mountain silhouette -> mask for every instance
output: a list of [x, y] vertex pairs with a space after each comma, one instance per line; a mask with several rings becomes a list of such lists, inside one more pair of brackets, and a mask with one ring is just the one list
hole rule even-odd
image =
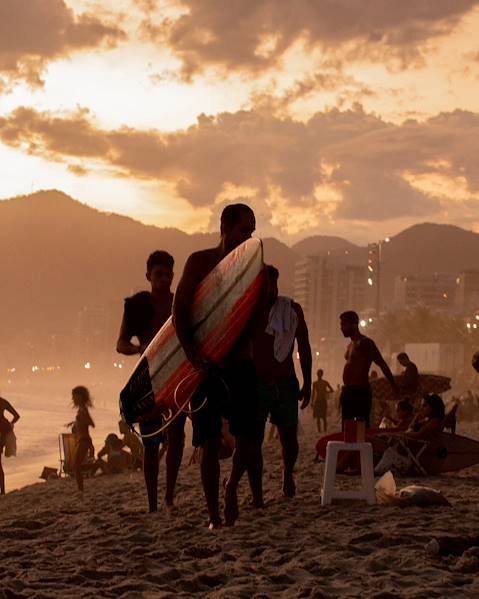
[[[44, 340], [58, 334], [69, 336], [77, 325], [78, 313], [86, 306], [115, 306], [114, 324], [119, 323], [123, 298], [138, 290], [149, 288], [145, 276], [146, 257], [155, 249], [165, 249], [175, 257], [175, 286], [181, 274], [185, 260], [191, 252], [217, 244], [219, 240], [219, 233], [202, 233], [188, 234], [177, 229], [144, 225], [131, 218], [99, 211], [85, 205], [56, 190], [48, 190], [0, 202], [0, 219], [2, 234], [0, 238], [0, 278], [1, 282], [0, 309], [2, 328], [1, 348], [4, 354], [27, 343], [41, 347]], [[394, 277], [400, 274], [436, 272], [457, 272], [475, 267], [479, 250], [479, 235], [454, 226], [430, 224], [421, 224], [412, 227], [393, 237], [383, 248], [384, 301], [389, 301]], [[291, 247], [274, 238], [264, 239], [265, 262], [274, 264], [280, 271], [280, 292], [292, 296], [295, 261], [308, 254], [348, 252], [354, 262], [366, 260], [366, 249], [338, 237], [314, 236], [303, 240]]]

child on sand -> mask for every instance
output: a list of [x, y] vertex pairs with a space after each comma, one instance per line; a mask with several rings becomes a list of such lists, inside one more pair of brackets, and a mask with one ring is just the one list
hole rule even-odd
[[72, 403], [74, 408], [78, 408], [74, 423], [76, 438], [76, 452], [74, 464], [74, 471], [79, 491], [83, 493], [83, 483], [82, 466], [86, 458], [89, 453], [94, 453], [93, 443], [89, 431], [89, 427], [94, 427], [95, 425], [90, 415], [88, 408], [93, 406], [89, 391], [85, 386], [77, 386], [72, 391]]

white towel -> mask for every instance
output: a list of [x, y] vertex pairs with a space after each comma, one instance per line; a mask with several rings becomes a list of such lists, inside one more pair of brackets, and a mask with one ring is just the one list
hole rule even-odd
[[266, 334], [274, 335], [274, 353], [275, 359], [279, 362], [283, 362], [289, 354], [294, 343], [298, 321], [298, 317], [296, 312], [293, 307], [291, 298], [284, 296], [278, 296], [270, 310], [268, 324], [265, 330]]

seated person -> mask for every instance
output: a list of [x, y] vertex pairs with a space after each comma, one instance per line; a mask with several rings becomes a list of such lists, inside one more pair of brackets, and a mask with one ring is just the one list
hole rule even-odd
[[396, 418], [384, 417], [379, 428], [391, 428], [395, 431], [407, 431], [411, 425], [414, 419], [414, 407], [406, 397], [405, 399], [398, 401], [396, 407]]
[[445, 406], [441, 397], [436, 394], [430, 394], [424, 396], [421, 407], [419, 412], [411, 424], [410, 428], [407, 432], [408, 438], [423, 440], [427, 440], [437, 433], [442, 432], [444, 424], [445, 414]]
[[131, 466], [134, 470], [143, 468], [143, 445], [140, 438], [130, 428], [127, 423], [122, 420], [120, 420], [118, 424], [120, 433], [123, 437], [122, 441], [124, 446], [125, 446], [130, 450], [132, 462]]
[[[98, 452], [94, 470], [100, 468], [104, 474], [110, 474], [119, 473], [127, 469], [131, 466], [132, 457], [131, 454], [123, 449], [125, 443], [115, 434], [111, 433], [106, 437], [104, 447]], [[106, 461], [103, 459], [106, 455]]]
[[445, 407], [442, 398], [436, 394], [424, 395], [420, 410], [407, 431], [401, 435], [396, 435], [393, 433], [389, 440], [389, 444], [375, 468], [375, 474], [383, 474], [390, 469], [397, 474], [404, 474], [408, 473], [412, 465], [410, 457], [407, 453], [407, 448], [413, 448], [416, 441], [428, 441], [432, 439], [435, 434], [442, 432], [444, 426], [445, 416]]

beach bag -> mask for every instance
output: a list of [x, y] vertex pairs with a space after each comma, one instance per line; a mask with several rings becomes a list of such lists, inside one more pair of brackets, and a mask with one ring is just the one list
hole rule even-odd
[[16, 456], [16, 450], [17, 452], [16, 443], [16, 437], [12, 429], [5, 436], [5, 457], [12, 457]]

